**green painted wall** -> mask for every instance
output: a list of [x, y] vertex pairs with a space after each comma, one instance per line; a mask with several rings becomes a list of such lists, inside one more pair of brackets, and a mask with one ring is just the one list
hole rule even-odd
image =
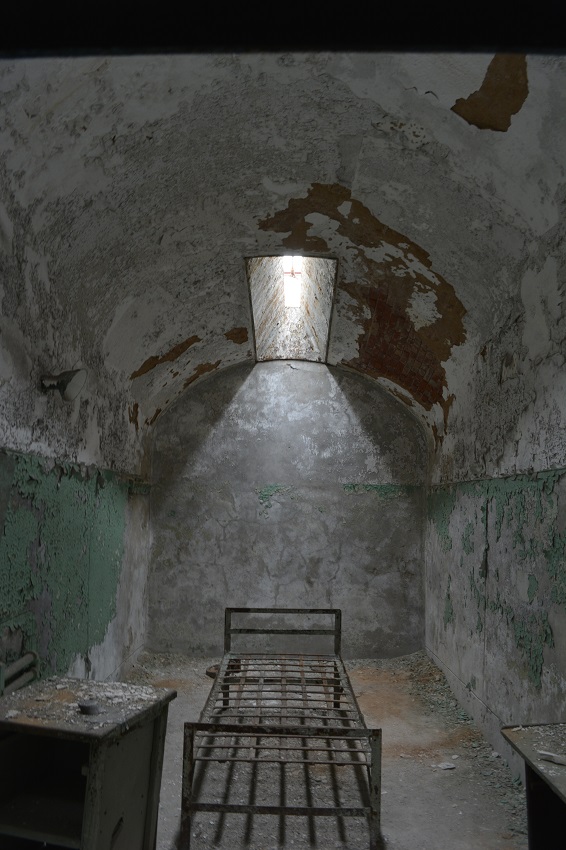
[[502, 722], [548, 722], [563, 719], [566, 703], [566, 469], [433, 488], [429, 497], [426, 549], [427, 625], [427, 645], [447, 669]]
[[54, 463], [34, 456], [0, 453], [0, 657], [16, 653], [19, 643], [26, 649], [36, 649], [40, 655], [43, 673], [64, 673], [78, 653], [88, 659], [89, 648], [101, 642], [116, 611], [116, 594], [122, 567], [128, 484], [111, 474], [66, 463]]

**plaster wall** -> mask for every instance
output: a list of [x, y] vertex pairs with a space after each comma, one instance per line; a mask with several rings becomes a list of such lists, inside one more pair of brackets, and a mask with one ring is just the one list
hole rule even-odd
[[[517, 281], [539, 275], [545, 257], [558, 250], [564, 190], [563, 121], [566, 65], [562, 56], [506, 54], [319, 53], [49, 57], [0, 62], [0, 87], [4, 119], [0, 127], [0, 420], [7, 448], [142, 473], [155, 421], [190, 387], [218, 369], [253, 359], [253, 331], [243, 258], [294, 253], [336, 258], [339, 264], [327, 362], [360, 370], [400, 396], [437, 435], [458, 439], [447, 423], [462, 395], [460, 361], [470, 367], [483, 343], [506, 321], [519, 295]], [[79, 402], [67, 408], [37, 394], [39, 375], [80, 366], [90, 373]]]
[[[91, 322], [102, 300], [99, 295], [90, 300], [82, 293], [77, 306], [60, 287], [60, 281], [51, 277], [50, 260], [38, 245], [30, 223], [31, 214], [14, 205], [9, 214], [0, 202], [0, 427], [2, 446], [12, 451], [56, 459], [63, 458], [74, 463], [141, 474], [143, 464], [143, 439], [132, 419], [128, 404], [130, 400], [115, 372], [103, 362], [99, 339], [94, 343], [82, 329], [83, 321]], [[41, 376], [55, 376], [72, 369], [85, 369], [86, 381], [80, 394], [70, 402], [64, 402], [57, 390], [48, 393], [41, 390]], [[5, 183], [0, 165], [0, 192], [5, 199], [11, 194]], [[12, 236], [8, 242], [1, 237], [2, 225], [10, 222]]]
[[426, 550], [427, 570], [427, 646], [432, 657], [444, 669], [459, 700], [489, 736], [495, 748], [502, 750], [501, 725], [563, 721], [566, 710], [566, 490], [565, 469], [433, 488], [430, 499]]
[[[566, 281], [560, 256], [564, 243], [560, 227], [553, 227], [528, 249], [535, 259], [519, 280], [520, 299], [489, 338], [476, 342], [476, 358], [466, 364], [456, 358], [450, 366], [451, 377], [462, 386], [448, 417], [447, 434], [438, 447], [429, 502], [426, 542], [427, 649], [448, 675], [455, 692], [498, 749], [502, 750], [501, 725], [562, 721], [566, 710], [566, 553], [565, 549], [566, 389], [563, 364], [566, 332], [564, 301]], [[509, 750], [509, 760], [517, 761]]]
[[102, 679], [119, 673], [141, 648], [145, 631], [145, 571], [148, 524], [146, 495], [131, 493], [129, 484], [112, 473], [37, 457], [5, 452], [0, 453], [0, 656], [9, 662], [23, 652], [34, 648], [39, 654], [43, 674], [70, 672], [74, 675]]
[[426, 444], [419, 424], [400, 403], [383, 392], [373, 381], [345, 370], [304, 362], [277, 361], [232, 367], [193, 390], [159, 421], [154, 450], [151, 498], [152, 546], [149, 588], [149, 647], [155, 650], [174, 650], [206, 655], [222, 652], [223, 610], [227, 606], [339, 607], [343, 612], [344, 657], [391, 657], [422, 648], [424, 635], [422, 544]]

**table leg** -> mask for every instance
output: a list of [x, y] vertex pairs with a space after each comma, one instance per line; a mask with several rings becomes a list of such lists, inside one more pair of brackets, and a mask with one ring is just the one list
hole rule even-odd
[[564, 850], [566, 839], [565, 835], [566, 821], [566, 804], [554, 793], [552, 789], [529, 765], [525, 763], [525, 780], [528, 826], [528, 842], [529, 850]]

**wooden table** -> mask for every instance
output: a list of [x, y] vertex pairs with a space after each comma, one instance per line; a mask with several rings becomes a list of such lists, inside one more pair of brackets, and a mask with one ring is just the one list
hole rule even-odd
[[121, 683], [53, 677], [33, 684], [0, 699], [0, 847], [7, 850], [21, 838], [81, 850], [152, 850], [155, 844], [165, 734], [169, 701], [176, 697], [176, 691]]
[[556, 764], [540, 757], [540, 752], [548, 752], [566, 757], [566, 723], [505, 727], [501, 730], [504, 738], [525, 761], [525, 780], [528, 824], [528, 837], [530, 850], [563, 850], [566, 846], [566, 765]]

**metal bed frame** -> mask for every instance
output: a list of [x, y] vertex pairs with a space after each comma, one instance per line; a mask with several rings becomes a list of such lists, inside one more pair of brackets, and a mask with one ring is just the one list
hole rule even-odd
[[[381, 729], [367, 729], [341, 658], [341, 610], [335, 609], [229, 608], [225, 609], [224, 654], [199, 721], [184, 723], [184, 739], [180, 849], [190, 848], [192, 815], [198, 812], [247, 815], [249, 824], [255, 815], [280, 815], [280, 841], [286, 816], [307, 816], [312, 840], [314, 817], [336, 817], [343, 829], [342, 817], [366, 817], [370, 850], [382, 847], [380, 835]], [[260, 638], [264, 648], [277, 635], [300, 636], [301, 642], [316, 635], [333, 639], [333, 654], [316, 654], [233, 651], [233, 640], [236, 635]], [[301, 775], [301, 804], [291, 804], [288, 777], [290, 771]], [[272, 628], [268, 622], [281, 619], [303, 622], [302, 627]], [[251, 628], [233, 624], [243, 617], [257, 623]], [[316, 624], [329, 616], [334, 622], [329, 629]], [[327, 776], [326, 785], [321, 785], [321, 771]], [[270, 771], [261, 782], [260, 771]], [[315, 627], [304, 626], [314, 618]], [[291, 790], [297, 796], [296, 780]]]

